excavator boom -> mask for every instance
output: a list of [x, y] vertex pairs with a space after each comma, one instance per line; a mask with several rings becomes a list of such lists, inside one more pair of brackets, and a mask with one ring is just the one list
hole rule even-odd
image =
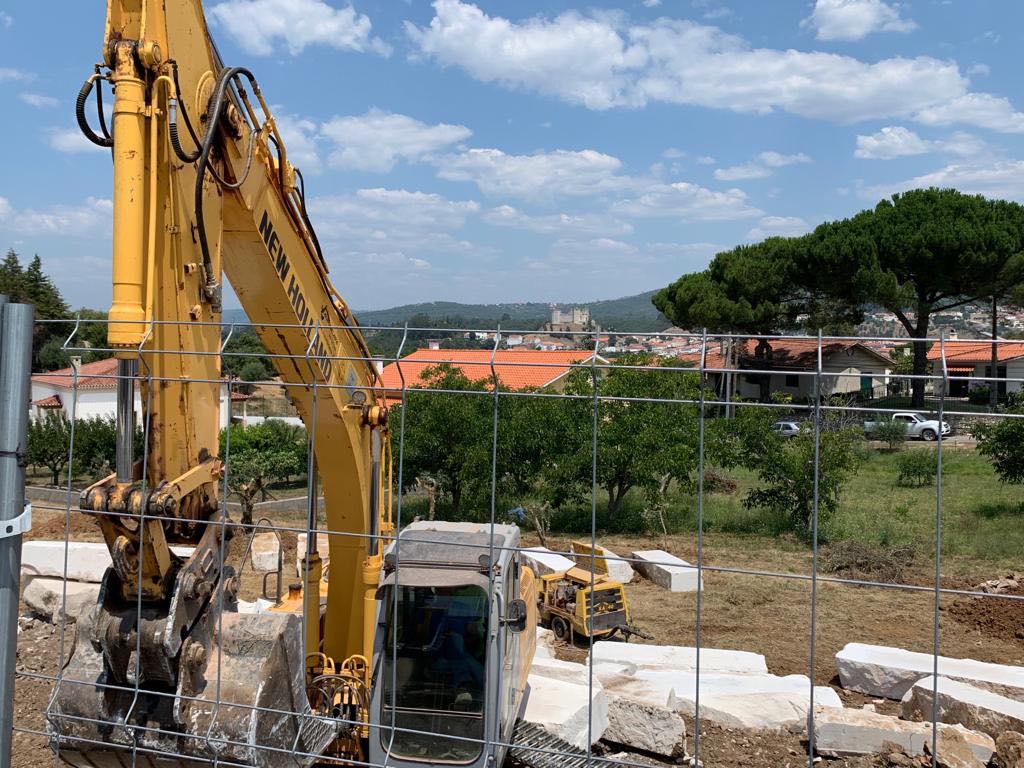
[[[278, 766], [386, 761], [395, 768], [461, 756], [469, 767], [500, 764], [521, 704], [534, 637], [519, 634], [535, 624], [532, 574], [518, 564], [518, 530], [433, 529], [432, 562], [413, 564], [414, 586], [402, 583], [397, 551], [391, 515], [390, 440], [377, 372], [354, 317], [334, 287], [307, 211], [303, 176], [288, 160], [286, 145], [252, 71], [223, 65], [209, 33], [200, 0], [108, 0], [102, 59], [84, 85], [76, 105], [78, 123], [90, 141], [110, 149], [113, 159], [113, 295], [107, 340], [118, 360], [118, 443], [116, 471], [82, 491], [80, 507], [95, 517], [112, 557], [97, 604], [78, 620], [75, 644], [47, 711], [52, 745], [66, 762], [89, 767], [143, 762]], [[316, 493], [310, 493], [304, 579], [299, 593], [262, 614], [238, 614], [239, 578], [228, 555], [230, 538], [255, 532], [229, 520], [219, 491], [226, 469], [219, 447], [219, 402], [231, 385], [220, 373], [223, 278], [227, 278], [308, 432], [311, 477], [322, 482], [330, 568], [319, 559]], [[93, 128], [85, 111], [91, 93], [109, 85], [114, 91], [112, 126]], [[135, 386], [141, 391], [144, 456], [133, 456]], [[437, 626], [425, 645], [404, 611], [426, 611]], [[436, 738], [408, 737], [425, 723], [443, 734]], [[447, 700], [453, 711], [437, 714], [428, 703]], [[171, 544], [192, 547], [190, 556], [177, 556]], [[428, 545], [414, 534], [411, 551]]]

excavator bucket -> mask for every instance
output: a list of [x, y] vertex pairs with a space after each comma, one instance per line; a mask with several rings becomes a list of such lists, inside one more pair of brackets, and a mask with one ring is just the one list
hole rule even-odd
[[[92, 768], [141, 765], [182, 766], [220, 764], [272, 768], [310, 765], [338, 735], [338, 725], [313, 715], [307, 699], [300, 617], [289, 613], [240, 614], [226, 611], [218, 617], [211, 608], [180, 650], [177, 685], [160, 685], [151, 680], [137, 690], [134, 681], [152, 659], [128, 658], [128, 680], [114, 685], [111, 680], [110, 643], [100, 645], [101, 632], [109, 635], [111, 619], [99, 605], [86, 610], [78, 620], [72, 654], [56, 686], [47, 714], [51, 746], [67, 764]], [[142, 632], [152, 631], [145, 615], [138, 622]], [[137, 614], [126, 614], [120, 620], [135, 623]], [[125, 652], [134, 657], [134, 647]]]

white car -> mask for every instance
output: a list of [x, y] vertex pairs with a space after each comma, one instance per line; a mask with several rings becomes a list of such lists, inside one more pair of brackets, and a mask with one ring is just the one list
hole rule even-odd
[[798, 422], [790, 421], [777, 421], [771, 427], [772, 431], [784, 438], [792, 438], [799, 434], [801, 430], [800, 424]]
[[[919, 413], [909, 412], [898, 412], [891, 415], [891, 420], [907, 424], [907, 438], [919, 438], [927, 442], [935, 441], [940, 434], [945, 437], [951, 434], [951, 428], [948, 422], [929, 419]], [[864, 425], [865, 433], [869, 435], [881, 424], [885, 421], [884, 417], [879, 421], [866, 421]]]

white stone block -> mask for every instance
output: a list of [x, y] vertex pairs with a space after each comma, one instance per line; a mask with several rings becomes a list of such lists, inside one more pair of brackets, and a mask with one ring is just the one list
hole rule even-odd
[[280, 541], [277, 535], [271, 531], [257, 534], [253, 538], [250, 554], [253, 570], [263, 572], [276, 572], [280, 555]]
[[[933, 674], [933, 657], [929, 654], [912, 652], [897, 648], [850, 643], [836, 654], [836, 663], [843, 688], [879, 697], [901, 700], [914, 683]], [[992, 684], [1011, 691], [1018, 691], [1024, 696], [1024, 667], [995, 664], [968, 659], [958, 659], [939, 656], [938, 671], [941, 676], [967, 682]]]
[[[932, 739], [931, 723], [910, 722], [860, 709], [815, 708], [815, 747], [819, 753], [829, 756], [838, 756], [876, 753], [881, 751], [884, 743], [889, 742], [898, 745], [909, 755], [924, 755], [926, 744], [930, 750]], [[939, 724], [940, 739], [944, 735], [956, 732], [967, 742], [971, 752], [978, 760], [979, 767], [987, 764], [995, 750], [995, 743], [988, 735], [969, 730], [960, 725]], [[939, 757], [943, 753], [940, 744]]]
[[543, 726], [547, 730], [577, 748], [584, 749], [590, 744], [596, 743], [603, 735], [608, 725], [608, 702], [603, 690], [532, 674], [529, 677], [523, 719]]
[[700, 587], [697, 569], [685, 561], [662, 550], [633, 551], [634, 566], [640, 573], [653, 582], [671, 592], [690, 592], [697, 591]]
[[554, 652], [555, 638], [552, 631], [537, 625], [536, 632], [537, 640], [534, 655], [534, 659], [551, 659], [555, 658]]
[[100, 584], [62, 580], [58, 578], [32, 576], [24, 580], [22, 598], [31, 611], [33, 615], [52, 623], [60, 623], [62, 615], [69, 621], [76, 621], [81, 612], [96, 604], [99, 594]]
[[524, 564], [531, 568], [538, 577], [567, 571], [576, 566], [575, 562], [564, 556], [540, 546], [521, 550], [521, 556]]
[[[66, 568], [65, 572], [65, 541], [32, 540], [23, 542], [21, 570], [25, 576], [42, 576], [64, 578], [73, 581], [97, 583], [101, 581], [107, 568], [111, 566], [111, 560], [106, 545], [101, 543], [71, 541], [67, 543]], [[171, 547], [172, 552], [183, 558], [190, 557], [193, 547]]]
[[262, 613], [268, 610], [274, 605], [273, 601], [262, 598], [258, 598], [256, 601], [252, 602], [242, 600], [238, 600], [238, 608], [236, 612], [246, 614], [257, 614]]
[[[587, 666], [582, 664], [550, 658], [535, 658], [530, 669], [530, 675], [546, 677], [580, 685], [587, 686], [590, 680], [590, 672]], [[602, 686], [599, 676], [595, 673], [593, 677], [593, 683], [597, 688]]]
[[[945, 723], [959, 723], [970, 729], [985, 733], [994, 738], [1004, 731], [1024, 732], [1024, 702], [1014, 700], [968, 684], [940, 677], [938, 681], [938, 719]], [[933, 698], [935, 678], [929, 677], [919, 681], [912, 686], [902, 700], [902, 715], [905, 719], [930, 721], [933, 713]]]
[[[603, 555], [607, 565], [609, 577], [623, 584], [629, 583], [635, 577], [635, 571], [628, 559], [626, 559], [607, 548], [599, 545], [597, 548], [599, 553]], [[589, 565], [584, 568], [589, 568]]]
[[[662, 670], [666, 668], [678, 670], [696, 670], [697, 648], [690, 647], [653, 645], [607, 641], [598, 641], [593, 644], [592, 655], [595, 662], [613, 662], [633, 665], [639, 669]], [[711, 673], [767, 675], [768, 671], [764, 655], [749, 652], [701, 647], [700, 652], [701, 676]]]
[[[307, 534], [303, 533], [298, 533], [296, 539], [296, 575], [304, 578], [305, 572], [304, 560], [306, 552]], [[320, 556], [322, 564], [325, 568], [329, 563], [329, 535], [325, 533], [317, 533], [317, 551]]]

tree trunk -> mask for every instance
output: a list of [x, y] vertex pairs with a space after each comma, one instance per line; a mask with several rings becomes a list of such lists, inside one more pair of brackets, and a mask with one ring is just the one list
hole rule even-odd
[[461, 499], [462, 491], [461, 484], [457, 482], [453, 482], [450, 490], [452, 501], [452, 509], [453, 515], [457, 520], [460, 516], [461, 510]]
[[241, 521], [243, 525], [252, 525], [253, 521], [253, 517], [254, 505], [251, 499], [240, 497], [241, 511]]
[[613, 515], [617, 513], [626, 494], [629, 490], [630, 486], [620, 482], [614, 484], [610, 484], [606, 489], [608, 493], [609, 499], [607, 509], [609, 515]]
[[922, 339], [927, 339], [930, 314], [921, 313], [918, 317], [912, 333], [914, 354], [913, 373], [915, 377], [912, 381], [911, 389], [912, 393], [912, 409], [923, 409], [925, 402], [925, 388], [926, 382], [925, 377], [928, 365], [927, 355], [928, 353], [927, 342]]
[[[758, 368], [762, 370], [770, 370], [773, 366], [773, 350], [770, 341], [766, 339], [760, 339], [755, 349], [755, 356]], [[759, 390], [760, 402], [767, 403], [771, 401], [771, 373], [762, 373], [757, 375]]]
[[993, 295], [992, 299], [991, 316], [991, 335], [992, 339], [991, 350], [991, 375], [993, 379], [990, 383], [990, 391], [989, 404], [991, 409], [995, 410], [998, 404], [998, 356], [997, 333], [997, 296]]

